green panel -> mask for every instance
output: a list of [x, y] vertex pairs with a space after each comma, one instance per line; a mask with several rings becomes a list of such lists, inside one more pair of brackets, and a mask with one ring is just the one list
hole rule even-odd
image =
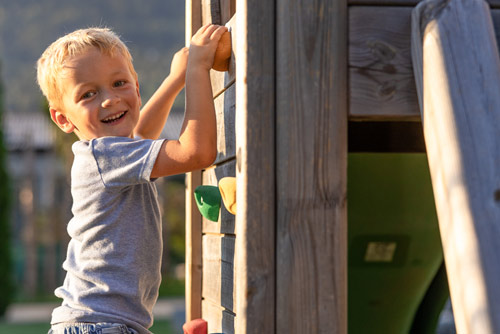
[[348, 229], [349, 237], [348, 302], [349, 334], [400, 334], [409, 333], [414, 316], [429, 286], [441, 265], [443, 258], [431, 184], [426, 157], [424, 153], [350, 153], [348, 160]]

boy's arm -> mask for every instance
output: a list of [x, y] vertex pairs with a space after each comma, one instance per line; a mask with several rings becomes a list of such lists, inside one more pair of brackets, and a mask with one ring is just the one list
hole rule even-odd
[[165, 141], [155, 163], [151, 176], [153, 178], [182, 173], [206, 167], [213, 163], [217, 154], [216, 147], [216, 122], [214, 105], [209, 72], [213, 64], [215, 51], [220, 37], [228, 28], [214, 25], [205, 25], [192, 37], [186, 74], [186, 109], [185, 116], [179, 139]]
[[177, 95], [184, 88], [188, 55], [189, 49], [186, 47], [177, 52], [174, 56], [172, 61], [170, 73], [153, 95], [142, 109], [140, 115], [138, 123], [133, 133], [145, 139], [157, 139], [160, 135], [167, 119], [171, 108]]

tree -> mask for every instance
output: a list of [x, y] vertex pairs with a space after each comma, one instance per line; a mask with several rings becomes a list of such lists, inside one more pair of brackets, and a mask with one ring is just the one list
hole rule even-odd
[[0, 82], [0, 316], [4, 315], [7, 308], [13, 297], [13, 285], [11, 272], [12, 268], [10, 249], [10, 236], [9, 215], [10, 193], [6, 162], [7, 156], [3, 138], [3, 128], [2, 124], [3, 106], [3, 90]]

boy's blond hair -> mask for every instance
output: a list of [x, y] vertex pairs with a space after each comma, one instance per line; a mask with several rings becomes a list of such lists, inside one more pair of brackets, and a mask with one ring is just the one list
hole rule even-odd
[[109, 55], [114, 56], [118, 53], [125, 58], [129, 65], [129, 69], [137, 81], [137, 74], [132, 63], [132, 57], [127, 47], [115, 33], [107, 28], [86, 28], [77, 30], [58, 39], [47, 48], [37, 62], [37, 80], [42, 92], [47, 99], [51, 108], [62, 102], [62, 87], [59, 87], [59, 81], [61, 73], [65, 66], [66, 61], [72, 57], [82, 54], [92, 47], [96, 47], [103, 53]]

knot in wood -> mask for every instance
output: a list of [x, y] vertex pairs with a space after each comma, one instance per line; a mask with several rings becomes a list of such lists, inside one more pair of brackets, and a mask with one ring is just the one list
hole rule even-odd
[[376, 40], [370, 40], [372, 41], [367, 41], [367, 44], [370, 49], [371, 52], [374, 56], [378, 60], [383, 63], [387, 63], [394, 59], [396, 57], [397, 51], [394, 47], [382, 41]]

